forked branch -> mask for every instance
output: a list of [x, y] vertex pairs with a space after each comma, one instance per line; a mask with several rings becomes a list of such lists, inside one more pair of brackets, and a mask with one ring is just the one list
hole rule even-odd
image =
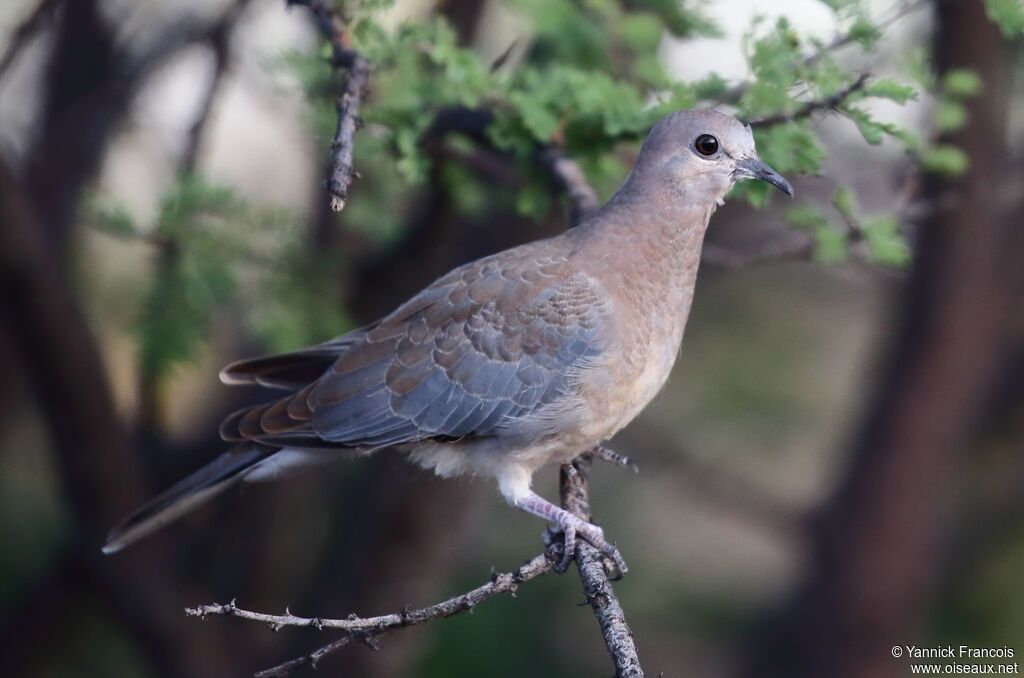
[[[303, 666], [315, 667], [324, 657], [356, 641], [376, 647], [376, 641], [389, 632], [470, 611], [483, 602], [502, 594], [515, 595], [520, 585], [551, 571], [562, 560], [563, 545], [557, 540], [542, 552], [513, 571], [492, 574], [490, 581], [464, 593], [426, 607], [366, 618], [351, 615], [345, 618], [304, 617], [295, 615], [286, 609], [284, 614], [276, 615], [241, 608], [233, 601], [227, 604], [209, 604], [186, 609], [186, 615], [204, 618], [211, 616], [227, 616], [265, 624], [273, 631], [288, 627], [341, 630], [343, 635], [311, 652], [258, 673], [255, 678], [280, 678]], [[614, 593], [603, 553], [586, 542], [578, 541], [576, 545], [576, 561], [584, 592], [598, 621], [618, 676], [639, 678], [643, 676], [632, 635], [625, 621], [623, 610]], [[596, 453], [585, 455], [572, 464], [563, 466], [561, 480], [561, 500], [564, 508], [589, 521], [589, 503], [586, 473], [592, 457], [601, 458], [627, 468], [633, 463], [622, 455]]]
[[268, 614], [239, 608], [235, 603], [204, 605], [186, 609], [186, 615], [204, 618], [211, 615], [230, 616], [267, 624], [273, 632], [285, 627], [299, 627], [343, 630], [344, 635], [306, 655], [288, 661], [256, 674], [257, 678], [266, 678], [288, 676], [293, 670], [306, 665], [313, 667], [325, 656], [342, 648], [356, 640], [371, 644], [379, 637], [391, 631], [416, 625], [470, 611], [482, 602], [501, 594], [514, 595], [520, 585], [550, 571], [561, 558], [561, 546], [556, 544], [511, 572], [493, 574], [490, 581], [474, 589], [430, 606], [373, 617], [361, 618], [354, 615], [340, 619], [295, 616], [287, 609], [283, 615]]

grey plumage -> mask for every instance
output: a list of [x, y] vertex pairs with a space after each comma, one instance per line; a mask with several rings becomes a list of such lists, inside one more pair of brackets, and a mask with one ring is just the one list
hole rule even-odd
[[438, 280], [380, 321], [318, 346], [285, 355], [238, 362], [226, 367], [221, 376], [227, 384], [255, 384], [287, 392], [280, 399], [232, 414], [221, 426], [222, 437], [239, 445], [236, 464], [219, 461], [171, 489], [110, 534], [117, 548], [150, 531], [149, 523], [163, 524], [189, 494], [241, 480], [267, 477], [293, 465], [330, 458], [329, 450], [350, 449], [362, 452], [393, 446], [406, 451], [413, 460], [444, 475], [467, 473], [494, 476], [509, 502], [581, 535], [612, 554], [599, 528], [575, 519], [531, 492], [530, 476], [545, 463], [566, 461], [615, 434], [649, 402], [665, 382], [676, 357], [691, 302], [702, 242], [710, 215], [737, 179], [761, 178], [792, 194], [790, 184], [757, 158], [750, 130], [731, 117], [712, 111], [672, 113], [652, 130], [627, 181], [610, 202], [582, 224], [557, 237], [526, 244], [459, 267]]

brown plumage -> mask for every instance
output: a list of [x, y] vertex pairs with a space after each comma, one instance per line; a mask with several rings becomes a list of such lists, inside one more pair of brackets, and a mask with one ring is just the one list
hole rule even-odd
[[[330, 460], [344, 449], [367, 453], [387, 446], [403, 450], [416, 462], [445, 476], [465, 473], [493, 476], [511, 504], [556, 523], [571, 539], [577, 532], [625, 565], [597, 527], [576, 518], [531, 492], [530, 476], [544, 464], [567, 461], [609, 438], [634, 418], [664, 384], [676, 357], [691, 304], [703, 237], [711, 214], [737, 178], [761, 177], [791, 194], [788, 183], [757, 159], [750, 130], [731, 117], [711, 111], [674, 113], [653, 129], [627, 182], [603, 208], [576, 228], [556, 237], [527, 244], [463, 265], [439, 279], [382, 320], [331, 341], [293, 353], [238, 362], [224, 368], [221, 377], [226, 384], [254, 384], [285, 392], [276, 400], [235, 413], [222, 422], [221, 436], [250, 453], [220, 462], [219, 473], [198, 472], [192, 479], [193, 492], [209, 496], [239, 480], [265, 480], [304, 465]], [[179, 489], [137, 512], [112, 533], [105, 550], [113, 551], [149, 532], [190, 495], [188, 478]]]

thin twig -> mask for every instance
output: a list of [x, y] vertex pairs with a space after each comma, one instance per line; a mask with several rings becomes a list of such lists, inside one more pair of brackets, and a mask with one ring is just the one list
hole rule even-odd
[[[586, 597], [600, 626], [607, 649], [615, 665], [617, 678], [642, 678], [644, 674], [630, 628], [626, 622], [623, 609], [614, 592], [606, 565], [606, 555], [584, 540], [577, 540], [575, 559]], [[560, 493], [563, 507], [581, 519], [591, 521], [587, 474], [592, 458], [584, 454], [571, 464], [563, 466], [560, 476]]]
[[[185, 609], [186, 615], [204, 618], [208, 616], [228, 616], [266, 624], [273, 632], [288, 627], [342, 630], [343, 636], [309, 653], [255, 674], [256, 678], [279, 678], [290, 675], [293, 670], [306, 665], [315, 667], [322, 658], [348, 645], [356, 640], [373, 645], [378, 638], [392, 631], [467, 612], [486, 600], [505, 593], [515, 596], [519, 586], [552, 570], [562, 558], [562, 543], [554, 542], [547, 550], [528, 561], [514, 571], [494, 574], [490, 581], [472, 590], [427, 607], [365, 618], [354, 615], [344, 618], [300, 617], [287, 610], [281, 616], [239, 608], [233, 599], [229, 604], [209, 604]], [[642, 678], [643, 674], [631, 632], [625, 620], [624, 613], [612, 587], [604, 554], [581, 539], [576, 544], [576, 562], [584, 591], [598, 621], [609, 653], [616, 667], [617, 675], [624, 678]], [[587, 473], [592, 458], [586, 455], [562, 469], [561, 491], [562, 503], [565, 508], [583, 519], [590, 520]]]
[[337, 116], [337, 125], [331, 145], [331, 170], [326, 185], [330, 198], [331, 209], [336, 212], [343, 210], [348, 199], [348, 189], [353, 178], [359, 175], [353, 169], [354, 135], [360, 125], [359, 112], [361, 103], [367, 89], [369, 80], [370, 64], [359, 52], [353, 49], [341, 15], [326, 0], [285, 0], [287, 5], [305, 6], [310, 10], [321, 33], [330, 44], [332, 51], [332, 67], [346, 70], [346, 78], [341, 92], [335, 101]]
[[295, 616], [288, 610], [282, 615], [273, 615], [239, 608], [234, 601], [227, 604], [211, 604], [186, 609], [186, 615], [204, 618], [211, 615], [228, 616], [264, 623], [275, 631], [285, 627], [299, 627], [343, 630], [344, 636], [308, 654], [255, 674], [259, 678], [287, 676], [295, 668], [305, 665], [315, 666], [320, 659], [356, 640], [370, 642], [391, 631], [470, 611], [486, 600], [505, 593], [515, 596], [519, 586], [548, 572], [561, 560], [561, 544], [555, 544], [511, 572], [495, 573], [489, 582], [469, 591], [427, 607], [360, 619], [354, 615], [344, 619], [337, 619]]
[[0, 79], [2, 77], [21, 51], [29, 41], [49, 19], [63, 0], [41, 0], [36, 7], [15, 30], [10, 37], [8, 44], [0, 59]]
[[819, 111], [832, 111], [838, 109], [850, 96], [863, 89], [870, 77], [869, 72], [865, 71], [860, 74], [856, 80], [828, 97], [807, 101], [794, 111], [790, 113], [779, 113], [750, 121], [750, 126], [756, 128], [764, 128], [806, 118]]

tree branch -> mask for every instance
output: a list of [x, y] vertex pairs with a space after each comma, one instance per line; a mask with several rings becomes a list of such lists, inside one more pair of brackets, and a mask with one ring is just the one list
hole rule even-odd
[[565, 193], [569, 201], [569, 219], [572, 226], [578, 225], [583, 219], [599, 207], [599, 201], [596, 191], [588, 181], [584, 172], [577, 162], [566, 155], [563, 146], [550, 145], [542, 150], [539, 157], [540, 164], [544, 166], [552, 176], [557, 188]]
[[[575, 561], [586, 597], [600, 626], [607, 649], [615, 665], [617, 678], [640, 678], [644, 676], [631, 631], [626, 622], [624, 611], [614, 592], [605, 562], [606, 558], [599, 550], [587, 542], [579, 539], [576, 545]], [[563, 507], [575, 515], [587, 521], [591, 521], [587, 474], [592, 457], [585, 453], [572, 463], [563, 466], [560, 475], [560, 493]]]
[[756, 128], [765, 128], [806, 118], [818, 111], [833, 111], [839, 108], [850, 96], [864, 88], [870, 76], [869, 72], [865, 71], [860, 74], [856, 80], [828, 97], [807, 101], [794, 111], [789, 113], [779, 113], [751, 121], [750, 126]]
[[332, 53], [332, 66], [336, 69], [345, 69], [347, 73], [342, 90], [335, 102], [338, 120], [334, 136], [330, 146], [331, 154], [331, 170], [326, 185], [330, 198], [331, 209], [337, 212], [343, 210], [348, 198], [348, 189], [353, 178], [358, 175], [353, 168], [353, 153], [355, 132], [360, 125], [359, 111], [362, 100], [368, 87], [370, 64], [359, 52], [353, 49], [342, 17], [326, 0], [286, 0], [287, 5], [299, 5], [307, 7], [313, 15], [318, 29], [331, 45]]
[[[378, 638], [392, 631], [471, 611], [482, 602], [505, 593], [515, 596], [519, 586], [552, 570], [562, 560], [563, 544], [557, 540], [544, 551], [511, 572], [493, 574], [490, 581], [474, 589], [427, 607], [365, 618], [352, 615], [346, 618], [300, 617], [286, 609], [285, 614], [277, 615], [239, 608], [233, 599], [229, 604], [209, 604], [185, 609], [186, 615], [204, 619], [209, 616], [227, 616], [267, 624], [273, 632], [288, 627], [342, 630], [345, 635], [309, 653], [257, 673], [255, 678], [280, 678], [305, 665], [315, 667], [322, 658], [358, 640], [373, 646]], [[588, 543], [580, 539], [576, 544], [575, 560], [586, 597], [598, 621], [609, 653], [621, 678], [642, 678], [643, 674], [631, 631], [626, 623], [624, 613], [612, 587], [605, 555]], [[562, 467], [560, 489], [562, 506], [579, 517], [589, 521], [590, 515], [587, 475], [590, 463], [595, 456], [628, 468], [633, 464], [628, 458], [601, 450], [595, 450]]]
[[536, 556], [513, 571], [493, 574], [490, 581], [474, 589], [427, 607], [361, 619], [353, 614], [344, 619], [336, 619], [294, 616], [287, 609], [284, 615], [273, 615], [243, 609], [236, 606], [234, 601], [225, 605], [211, 604], [186, 609], [186, 615], [204, 618], [211, 615], [230, 616], [266, 624], [274, 631], [287, 627], [311, 627], [317, 629], [337, 629], [346, 632], [342, 637], [304, 656], [289, 661], [256, 674], [258, 678], [289, 675], [292, 670], [304, 665], [316, 666], [320, 659], [356, 640], [372, 643], [377, 638], [391, 631], [470, 611], [483, 602], [498, 595], [508, 593], [514, 597], [520, 585], [549, 572], [561, 558], [561, 544], [554, 544], [543, 553]]

